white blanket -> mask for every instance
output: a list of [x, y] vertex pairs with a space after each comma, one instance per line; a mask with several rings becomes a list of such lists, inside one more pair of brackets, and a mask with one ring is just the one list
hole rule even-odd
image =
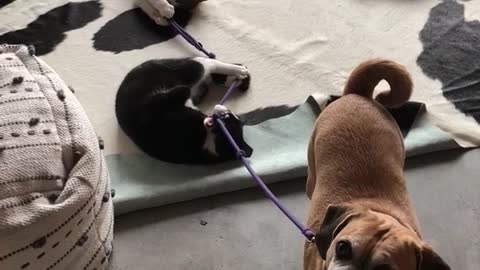
[[[459, 35], [479, 35], [473, 31], [468, 32], [458, 28], [459, 24], [478, 23], [480, 8], [479, 1], [458, 2], [452, 1], [441, 2], [434, 0], [420, 1], [360, 1], [342, 0], [338, 1], [276, 0], [244, 0], [240, 1], [220, 0], [210, 0], [200, 4], [186, 28], [221, 60], [242, 63], [248, 66], [253, 77], [252, 88], [247, 94], [229, 102], [228, 106], [235, 112], [242, 112], [263, 106], [278, 104], [299, 104], [315, 91], [327, 94], [340, 94], [350, 71], [361, 61], [373, 57], [383, 57], [392, 59], [406, 65], [414, 78], [415, 88], [412, 100], [425, 102], [431, 118], [439, 127], [452, 134], [459, 144], [466, 147], [480, 145], [480, 138], [478, 90], [469, 96], [455, 97], [457, 105], [471, 98], [463, 110], [471, 115], [477, 114], [477, 120], [455, 108], [454, 104], [442, 95], [442, 88], [448, 83], [438, 79], [428, 78], [428, 65], [437, 60], [446, 67], [476, 56], [473, 51], [478, 49], [479, 44], [470, 44], [449, 48], [448, 53], [439, 54], [419, 65], [417, 58], [436, 43], [419, 40], [420, 31], [429, 27], [427, 22], [436, 20], [440, 17], [457, 16], [444, 23], [449, 31], [444, 36], [460, 31]], [[96, 8], [86, 5], [73, 12], [63, 14], [58, 20], [71, 16], [81, 17], [85, 20], [80, 27], [73, 25], [65, 31], [65, 38], [49, 53], [42, 56], [60, 75], [66, 82], [77, 90], [77, 96], [85, 108], [98, 133], [106, 140], [106, 154], [139, 152], [118, 128], [114, 113], [114, 99], [117, 88], [127, 72], [137, 65], [152, 58], [183, 57], [199, 54], [179, 37], [163, 42], [155, 42], [145, 47], [135, 45], [145, 39], [145, 32], [155, 30], [129, 27], [128, 11], [133, 8], [133, 0], [104, 0]], [[28, 2], [16, 0], [0, 9], [0, 34], [24, 28], [40, 15], [65, 4], [65, 0], [43, 0]], [[114, 46], [130, 48], [116, 53], [94, 49], [94, 45], [109, 41]], [[475, 59], [474, 64], [452, 75], [460, 79], [477, 69], [480, 59]], [[108, 22], [111, 27], [99, 42], [98, 33]], [[210, 94], [216, 98], [202, 108], [208, 110], [219, 96], [218, 92]], [[428, 15], [433, 8], [440, 9], [440, 14]], [[58, 26], [51, 24], [49, 32], [55, 32]], [[442, 36], [434, 39], [441, 42]], [[461, 10], [455, 13], [447, 10]], [[152, 26], [143, 24], [144, 28]]]

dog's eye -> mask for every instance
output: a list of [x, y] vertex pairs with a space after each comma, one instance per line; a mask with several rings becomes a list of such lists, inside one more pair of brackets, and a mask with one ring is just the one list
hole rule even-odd
[[390, 270], [393, 268], [390, 265], [386, 264], [380, 264], [382, 265], [378, 265], [371, 269], [374, 270]]
[[336, 243], [336, 258], [340, 260], [349, 260], [353, 258], [353, 254], [352, 247], [350, 242], [346, 240], [342, 240]]

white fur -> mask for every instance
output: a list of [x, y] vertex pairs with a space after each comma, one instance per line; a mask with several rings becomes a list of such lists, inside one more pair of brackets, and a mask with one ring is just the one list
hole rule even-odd
[[331, 96], [316, 92], [311, 95], [315, 100], [319, 106], [322, 111], [326, 108], [327, 105], [330, 100], [330, 97]]
[[188, 107], [198, 110], [198, 107], [193, 104], [191, 100], [192, 99], [188, 99], [185, 104], [186, 107]]
[[215, 143], [215, 139], [216, 135], [209, 129], [207, 131], [207, 136], [205, 140], [205, 142], [203, 146], [203, 149], [207, 150], [212, 153], [218, 155], [216, 151]]
[[228, 110], [225, 106], [217, 104], [218, 105], [215, 105], [213, 112], [213, 114], [217, 114], [227, 112], [225, 111], [229, 111]]
[[172, 18], [174, 14], [174, 6], [170, 4], [167, 0], [138, 0], [136, 3], [150, 18], [160, 25], [168, 25], [166, 18]]
[[229, 76], [233, 76], [239, 79], [245, 79], [249, 73], [247, 68], [243, 66], [225, 63], [217, 60], [204, 57], [196, 57], [192, 59], [201, 64], [204, 68], [204, 72], [203, 76], [198, 83], [194, 85], [191, 89], [191, 97], [196, 96], [199, 90], [199, 88], [202, 83], [209, 83], [209, 80], [211, 80], [211, 74], [215, 73], [216, 74], [220, 74]]
[[359, 270], [354, 266], [350, 264], [344, 264], [336, 260], [332, 260], [328, 266], [327, 270]]
[[232, 64], [226, 63], [213, 59], [202, 57], [195, 57], [194, 60], [200, 63], [204, 66], [205, 71], [205, 75], [207, 76], [213, 73], [217, 74], [221, 74], [230, 76], [234, 76], [239, 79], [244, 79], [248, 76], [249, 72], [247, 68], [243, 66]]

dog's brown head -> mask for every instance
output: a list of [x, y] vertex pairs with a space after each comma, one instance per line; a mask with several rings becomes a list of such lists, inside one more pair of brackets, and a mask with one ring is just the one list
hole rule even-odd
[[321, 256], [325, 262], [323, 270], [450, 270], [450, 268], [427, 244], [423, 242], [414, 230], [401, 223], [396, 219], [388, 215], [354, 206], [346, 205], [329, 205], [326, 214], [315, 241]]

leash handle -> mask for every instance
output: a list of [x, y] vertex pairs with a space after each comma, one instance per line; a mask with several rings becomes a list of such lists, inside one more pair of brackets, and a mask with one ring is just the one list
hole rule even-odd
[[216, 55], [212, 52], [208, 52], [199, 41], [198, 41], [181, 27], [177, 22], [172, 19], [167, 19], [167, 20], [176, 32], [184, 38], [187, 42], [198, 50], [200, 51], [210, 58], [215, 59]]

